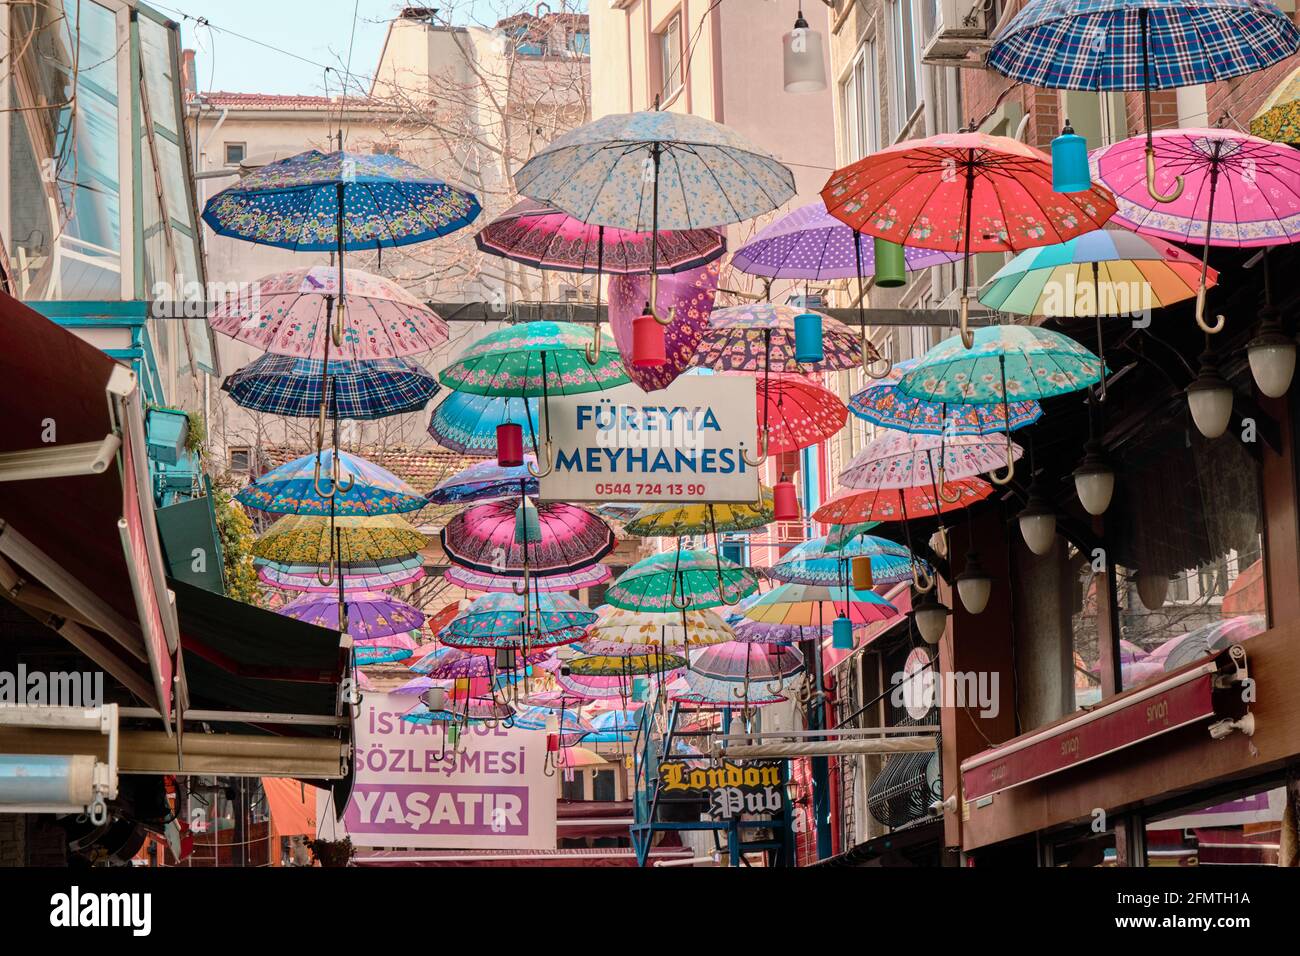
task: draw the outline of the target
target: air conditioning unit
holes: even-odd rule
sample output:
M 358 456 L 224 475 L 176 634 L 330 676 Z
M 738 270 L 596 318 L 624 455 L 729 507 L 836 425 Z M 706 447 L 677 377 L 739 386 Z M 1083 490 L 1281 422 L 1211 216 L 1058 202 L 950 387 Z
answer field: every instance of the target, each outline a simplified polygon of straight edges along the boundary
M 938 0 L 939 21 L 922 54 L 923 64 L 954 67 L 984 68 L 984 59 L 990 45 L 987 5 L 985 0 Z

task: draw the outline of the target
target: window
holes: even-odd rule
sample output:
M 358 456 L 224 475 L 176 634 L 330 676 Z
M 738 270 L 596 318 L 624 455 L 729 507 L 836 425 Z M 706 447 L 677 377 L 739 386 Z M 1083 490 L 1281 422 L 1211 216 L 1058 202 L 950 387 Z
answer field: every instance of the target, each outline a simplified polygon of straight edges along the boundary
M 654 43 L 658 51 L 659 86 L 661 102 L 667 101 L 679 91 L 682 85 L 682 46 L 680 13 L 675 13 L 665 25 L 662 31 L 653 35 Z
M 1284 816 L 1288 797 L 1286 785 L 1277 785 L 1230 798 L 1218 798 L 1209 806 L 1199 803 L 1148 819 L 1145 824 L 1146 866 L 1280 866 L 1279 849 L 1284 840 Z
M 592 787 L 592 801 L 612 802 L 617 800 L 617 786 L 614 770 L 598 770 L 593 772 Z
M 863 42 L 847 75 L 841 84 L 841 100 L 843 116 L 845 163 L 853 162 L 879 149 L 879 93 L 877 85 L 878 60 L 875 39 Z
M 225 157 L 224 162 L 226 166 L 237 166 L 241 164 L 246 157 L 246 143 L 240 143 L 226 142 L 224 146 Z
M 570 52 L 580 56 L 590 56 L 591 49 L 590 40 L 590 33 L 587 31 L 575 31 L 570 34 L 568 45 Z
M 251 469 L 251 458 L 250 449 L 246 447 L 233 447 L 229 449 L 229 470 L 233 472 L 249 472 Z
M 893 57 L 893 88 L 894 108 L 892 112 L 893 131 L 896 136 L 900 133 L 920 104 L 919 89 L 919 58 L 915 33 L 913 0 L 890 0 L 891 38 Z

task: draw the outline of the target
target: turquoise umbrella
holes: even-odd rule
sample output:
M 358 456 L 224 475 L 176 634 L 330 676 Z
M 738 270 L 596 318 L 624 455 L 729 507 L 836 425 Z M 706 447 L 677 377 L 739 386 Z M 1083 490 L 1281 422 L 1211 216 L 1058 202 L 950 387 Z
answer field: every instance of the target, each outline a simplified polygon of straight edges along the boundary
M 864 534 L 854 538 L 841 546 L 833 546 L 826 537 L 810 539 L 793 548 L 768 570 L 769 575 L 779 582 L 833 587 L 845 585 L 849 577 L 848 562 L 855 557 L 868 557 L 871 563 L 872 577 L 877 585 L 890 584 L 911 580 L 914 557 L 905 546 L 886 539 Z
M 629 610 L 648 611 L 697 610 L 733 604 L 757 590 L 759 580 L 753 571 L 704 551 L 676 550 L 653 555 L 635 564 L 622 574 L 607 590 L 606 599 L 612 606 Z
M 428 504 L 427 499 L 404 481 L 381 467 L 360 457 L 346 452 L 325 449 L 287 463 L 256 479 L 235 496 L 239 502 L 252 508 L 272 513 L 325 517 L 336 516 L 343 517 L 402 513 L 419 510 Z

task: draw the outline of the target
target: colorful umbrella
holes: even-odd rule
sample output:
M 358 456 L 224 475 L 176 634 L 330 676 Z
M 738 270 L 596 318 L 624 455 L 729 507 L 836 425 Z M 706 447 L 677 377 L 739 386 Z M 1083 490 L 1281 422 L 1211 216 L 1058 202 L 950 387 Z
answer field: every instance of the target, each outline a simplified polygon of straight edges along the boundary
M 784 376 L 760 380 L 757 392 L 758 421 L 765 422 L 768 438 L 767 451 L 771 454 L 779 454 L 813 446 L 831 438 L 843 428 L 848 418 L 848 410 L 836 395 L 828 389 L 802 378 Z
M 1297 68 L 1276 88 L 1250 121 L 1249 132 L 1253 135 L 1276 142 L 1300 145 L 1300 68 Z
M 840 473 L 838 480 L 841 487 L 857 490 L 872 490 L 887 488 L 934 487 L 943 498 L 946 479 L 963 479 L 996 472 L 1005 464 L 1009 474 L 1017 460 L 1023 455 L 1023 450 L 1005 435 L 929 435 L 883 430 Z M 1000 483 L 996 474 L 993 482 Z
M 462 615 L 448 625 L 439 637 L 446 645 L 457 647 L 525 647 L 532 650 L 572 643 L 582 639 L 588 626 L 595 621 L 597 615 L 583 604 L 563 593 L 529 593 L 525 608 L 525 597 L 514 594 L 490 593 L 477 598 Z
M 891 603 L 873 591 L 848 588 L 798 584 L 783 584 L 768 592 L 744 610 L 744 617 L 761 623 L 820 628 L 829 628 L 837 616 L 848 617 L 855 626 L 893 619 L 898 616 L 898 611 Z
M 624 524 L 624 530 L 629 534 L 641 537 L 677 537 L 748 531 L 763 527 L 773 521 L 773 491 L 763 486 L 761 490 L 762 508 L 756 507 L 756 503 L 686 503 L 668 502 L 642 506 L 636 516 Z
M 631 610 L 658 611 L 687 611 L 714 607 L 735 602 L 756 590 L 759 582 L 753 571 L 706 552 L 678 550 L 653 555 L 636 563 L 621 575 L 606 591 L 606 600 L 615 607 Z
M 844 370 L 862 365 L 863 359 L 857 336 L 846 325 L 828 316 L 822 316 L 824 359 L 821 363 L 801 364 L 795 358 L 794 317 L 808 310 L 764 302 L 714 309 L 709 318 L 709 328 L 704 335 L 694 364 L 698 367 L 720 371 L 734 371 L 784 373 L 805 373 L 817 370 Z M 879 361 L 880 355 L 868 344 L 871 362 Z
M 327 417 L 354 420 L 373 420 L 421 410 L 442 388 L 433 374 L 409 358 L 395 357 L 362 361 L 333 359 L 330 364 L 331 389 L 326 411 Z M 309 418 L 318 416 L 322 402 L 322 384 L 325 372 L 324 361 L 269 353 L 225 378 L 222 388 L 236 404 L 253 411 L 290 417 Z
M 495 724 L 509 722 L 515 713 L 514 709 L 509 703 L 486 697 L 472 697 L 461 700 L 455 700 L 449 697 L 447 706 L 439 710 L 431 710 L 423 701 L 402 716 L 402 720 L 411 723 L 423 725 L 442 723 Z
M 925 517 L 961 510 L 986 498 L 993 493 L 993 485 L 974 478 L 947 482 L 946 490 L 958 500 L 950 501 L 939 499 L 933 488 L 923 487 L 842 492 L 821 505 L 812 515 L 814 521 L 835 525 L 854 524 L 860 522 L 893 522 Z
M 802 672 L 804 668 L 803 654 L 793 646 L 771 645 L 766 648 L 743 642 L 734 641 L 708 647 L 693 653 L 691 670 L 707 677 L 726 682 L 744 682 L 757 681 L 778 682 Z
M 411 669 L 432 679 L 441 681 L 477 678 L 493 678 L 500 673 L 493 657 L 455 647 L 441 646 L 421 658 Z M 547 659 L 550 653 L 543 651 L 527 655 L 523 662 L 525 666 L 535 665 Z
M 418 647 L 417 643 L 406 633 L 397 633 L 388 636 L 367 641 L 354 641 L 354 658 L 357 666 L 372 666 L 399 662 L 410 658 Z M 333 629 L 337 624 L 337 609 L 334 622 L 325 624 Z
M 883 427 L 918 434 L 981 435 L 1018 429 L 1037 421 L 1043 414 L 1041 405 L 1035 401 L 972 405 L 952 405 L 945 403 L 934 403 L 903 395 L 896 387 L 903 376 L 918 364 L 917 358 L 896 363 L 886 379 L 871 384 L 850 398 L 848 409 L 856 416 Z
M 526 453 L 524 465 L 503 468 L 494 460 L 478 462 L 442 481 L 425 496 L 430 503 L 441 505 L 462 504 L 511 497 L 517 500 L 521 494 L 532 496 L 538 495 L 538 481 L 530 472 L 528 466 L 536 460 Z
M 686 664 L 686 658 L 652 651 L 648 653 L 611 655 L 591 654 L 571 659 L 566 663 L 570 673 L 579 677 L 606 676 L 618 676 L 629 677 L 675 670 Z
M 516 577 L 524 577 L 526 566 L 530 574 L 564 574 L 578 571 L 597 562 L 615 547 L 616 540 L 609 526 L 593 514 L 578 506 L 562 502 L 544 502 L 536 507 L 541 533 L 538 541 L 521 542 L 516 539 L 516 499 L 482 503 L 457 515 L 440 531 L 443 548 L 450 560 L 462 566 L 479 572 Z
M 1060 242 L 1101 226 L 1116 210 L 1108 190 L 1095 186 L 1080 193 L 1057 193 L 1053 191 L 1051 160 L 1045 153 L 1017 140 L 970 131 L 906 141 L 879 151 L 833 173 L 821 193 L 829 212 L 856 230 L 900 244 L 962 253 L 963 273 L 960 301 L 960 335 L 969 346 L 968 312 L 971 253 L 1013 251 Z
M 868 274 L 874 272 L 874 243 L 862 245 L 860 268 L 854 241 L 854 232 L 844 222 L 828 213 L 824 202 L 820 200 L 798 208 L 767 226 L 733 255 L 731 263 L 734 268 L 749 274 L 783 279 L 832 280 L 858 276 L 863 269 Z M 956 261 L 959 255 L 939 250 L 907 246 L 903 248 L 906 269 L 913 271 Z
M 735 682 L 716 679 L 693 671 L 688 672 L 668 685 L 668 694 L 670 702 L 701 709 L 719 709 L 736 707 L 741 699 L 745 707 L 759 707 L 787 701 L 787 697 L 778 692 L 764 691 L 758 686 L 745 685 L 746 694 L 739 699 L 734 696 Z M 768 682 L 775 686 L 777 682 Z
M 842 546 L 831 546 L 826 537 L 814 538 L 802 542 L 783 555 L 768 571 L 769 576 L 782 583 L 830 586 L 844 586 L 850 577 L 848 562 L 854 557 L 865 557 L 869 559 L 874 582 L 878 585 L 892 584 L 911 580 L 914 557 L 906 547 L 884 538 L 863 534 L 853 538 Z
M 589 632 L 589 640 L 598 641 L 606 645 L 656 646 L 670 650 L 720 643 L 734 639 L 731 628 L 715 612 L 708 610 L 692 610 L 686 612 L 686 624 L 684 630 L 679 613 L 656 613 L 614 608 L 593 625 Z
M 308 516 L 354 516 L 391 514 L 415 511 L 427 506 L 428 501 L 413 488 L 390 472 L 356 455 L 331 449 L 325 450 L 291 461 L 257 478 L 236 495 L 236 500 L 249 507 L 272 513 Z M 323 473 L 326 477 L 324 490 L 321 484 Z
M 563 699 L 596 700 L 626 700 L 630 697 L 627 679 L 620 676 L 580 676 L 557 671 L 555 677 L 556 682 L 564 692 Z
M 537 399 L 491 397 L 463 392 L 452 391 L 434 408 L 427 432 L 443 447 L 471 457 L 495 457 L 497 453 L 497 426 L 509 422 L 520 422 L 535 435 L 539 430 Z
M 1164 199 L 1153 199 L 1147 188 L 1143 163 L 1147 142 L 1135 137 L 1100 149 L 1091 156 L 1096 177 L 1114 191 L 1119 208 L 1114 221 L 1147 234 L 1202 245 L 1201 276 L 1197 294 L 1196 320 L 1203 331 L 1212 334 L 1224 328 L 1222 316 L 1211 326 L 1204 319 L 1205 290 L 1208 280 L 1208 251 L 1210 246 L 1256 247 L 1300 241 L 1300 155 L 1294 148 L 1225 129 L 1183 129 L 1157 131 L 1148 137 L 1160 166 L 1159 180 L 1167 184 L 1176 174 L 1178 186 Z
M 574 572 L 542 575 L 534 572 L 531 578 L 531 585 L 533 589 L 545 592 L 569 592 L 597 586 L 610 580 L 612 572 L 608 565 L 595 564 Z M 501 574 L 479 572 L 463 567 L 453 567 L 444 572 L 444 579 L 450 584 L 468 591 L 513 593 L 521 585 L 518 577 Z
M 611 709 L 596 715 L 591 719 L 591 728 L 599 733 L 634 734 L 638 731 L 640 724 L 640 709 Z
M 365 591 L 379 591 L 416 583 L 424 578 L 423 559 L 416 555 L 390 560 L 343 564 L 339 570 L 343 578 L 344 592 Z M 337 591 L 336 584 L 321 584 L 318 576 L 326 569 L 318 565 L 288 565 L 265 561 L 258 566 L 258 578 L 264 584 L 281 590 L 315 592 Z
M 420 629 L 425 622 L 425 615 L 417 608 L 400 600 L 380 593 L 363 592 L 348 596 L 346 601 L 348 632 L 357 641 L 370 641 Z M 277 613 L 317 626 L 331 628 L 340 620 L 337 594 L 306 593 L 279 609 Z
M 348 307 L 339 342 L 329 344 L 340 354 L 331 356 L 327 347 L 332 322 L 337 322 L 338 269 L 326 266 L 315 266 L 268 275 L 250 285 L 241 285 L 240 292 L 217 307 L 210 320 L 213 329 L 242 342 L 276 354 L 307 359 L 328 360 L 330 375 L 338 371 L 332 363 L 338 359 L 367 361 L 405 356 L 435 350 L 449 340 L 448 325 L 421 301 L 391 279 L 355 270 L 347 274 L 345 291 Z
M 641 275 L 617 276 L 610 282 L 608 315 L 614 337 L 629 377 L 645 391 L 650 392 L 666 387 L 693 365 L 702 338 L 708 329 L 717 291 L 719 268 L 717 262 L 694 270 L 660 278 Z M 634 321 L 643 314 L 647 303 L 653 306 L 656 314 L 669 316 L 664 332 L 664 362 L 657 366 L 637 366 L 634 362 Z
M 310 516 L 286 515 L 276 521 L 253 545 L 253 556 L 271 562 L 294 565 L 310 564 L 328 566 L 338 560 L 344 565 L 370 561 L 383 561 L 408 557 L 426 546 L 426 537 L 398 515 L 385 515 L 335 518 L 333 524 L 338 537 L 332 532 L 330 519 Z

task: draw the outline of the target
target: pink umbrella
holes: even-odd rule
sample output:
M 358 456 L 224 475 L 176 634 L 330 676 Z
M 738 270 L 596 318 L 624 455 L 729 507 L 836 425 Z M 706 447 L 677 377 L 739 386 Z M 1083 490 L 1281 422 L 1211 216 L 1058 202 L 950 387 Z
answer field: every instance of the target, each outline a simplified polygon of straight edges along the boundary
M 870 491 L 891 488 L 935 488 L 942 497 L 945 479 L 959 480 L 993 472 L 1023 455 L 1023 450 L 1001 434 L 952 436 L 915 434 L 885 429 L 879 438 L 872 441 L 854 458 L 840 475 L 839 482 L 844 488 Z
M 570 591 L 597 586 L 611 579 L 613 571 L 608 565 L 596 564 L 574 572 L 532 577 L 532 586 L 537 590 L 545 592 Z M 450 584 L 471 591 L 504 593 L 513 591 L 521 585 L 518 578 L 502 575 L 480 572 L 457 566 L 444 571 L 444 579 Z
M 517 578 L 524 576 L 526 562 L 529 574 L 573 573 L 593 564 L 612 550 L 616 543 L 613 532 L 607 524 L 595 515 L 575 505 L 562 502 L 546 502 L 537 506 L 541 539 L 526 544 L 516 541 L 516 509 L 521 505 L 516 499 L 482 503 L 457 515 L 441 532 L 442 545 L 449 558 L 457 564 L 478 572 Z
M 1224 319 L 1220 316 L 1212 326 L 1203 319 L 1208 246 L 1254 247 L 1293 243 L 1300 239 L 1300 153 L 1290 147 L 1228 129 L 1201 129 L 1159 130 L 1151 134 L 1157 163 L 1156 192 L 1178 196 L 1165 203 L 1151 197 L 1146 180 L 1146 137 L 1133 137 L 1095 151 L 1091 157 L 1095 178 L 1114 192 L 1118 210 L 1112 220 L 1141 232 L 1172 240 L 1202 245 L 1202 272 L 1196 312 L 1197 322 L 1207 334 L 1221 331 Z
M 214 312 L 210 323 L 216 331 L 273 353 L 313 359 L 329 358 L 326 347 L 338 292 L 338 270 L 330 267 L 317 266 L 269 275 L 254 283 L 251 289 L 227 300 Z M 450 338 L 447 324 L 415 296 L 387 278 L 351 270 L 346 275 L 347 308 L 341 342 L 330 344 L 334 358 L 353 360 L 371 360 L 416 354 L 436 349 Z
M 717 288 L 718 266 L 713 263 L 694 270 L 660 278 L 655 306 L 658 314 L 675 316 L 665 330 L 665 363 L 657 368 L 636 367 L 632 362 L 633 321 L 642 314 L 650 293 L 651 279 L 644 275 L 614 277 L 609 287 L 609 315 L 613 333 L 629 377 L 646 392 L 664 388 L 693 363 L 709 321 Z

